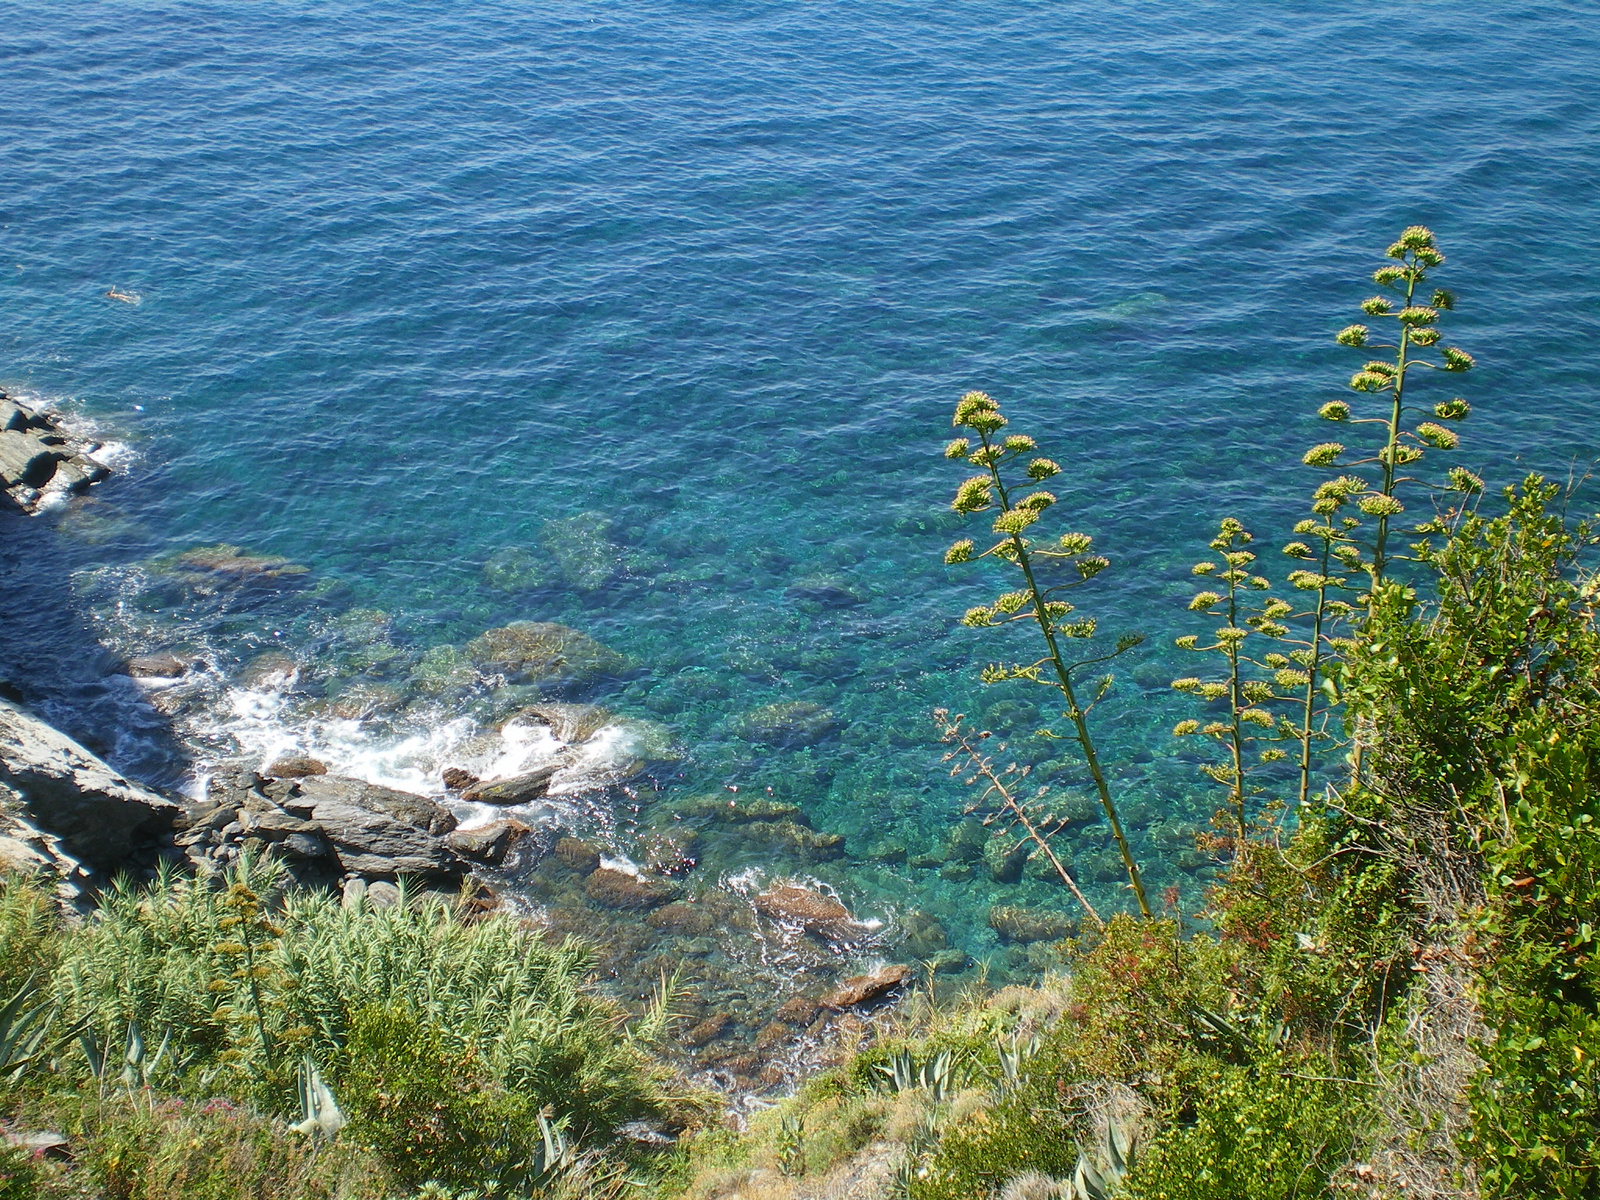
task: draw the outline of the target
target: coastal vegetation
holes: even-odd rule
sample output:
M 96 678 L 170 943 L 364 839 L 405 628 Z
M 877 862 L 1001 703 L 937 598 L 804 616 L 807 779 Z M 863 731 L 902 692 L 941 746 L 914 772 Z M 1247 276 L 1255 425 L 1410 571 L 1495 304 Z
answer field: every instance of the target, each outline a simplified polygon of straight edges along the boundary
M 875 1038 L 734 1132 L 658 1055 L 673 1026 L 673 981 L 633 1016 L 599 996 L 577 943 L 552 944 L 514 918 L 404 889 L 389 907 L 289 888 L 274 865 L 248 859 L 208 876 L 171 873 L 106 891 L 88 920 L 67 922 L 40 881 L 11 877 L 0 899 L 0 1065 L 8 1130 L 58 1130 L 74 1158 L 22 1141 L 0 1151 L 0 1196 L 364 1197 L 599 1196 L 1061 1200 L 1594 1195 L 1599 1121 L 1600 983 L 1594 957 L 1600 852 L 1594 782 L 1600 774 L 1600 643 L 1590 556 L 1600 531 L 1564 512 L 1570 492 L 1534 474 L 1494 493 L 1460 465 L 1424 481 L 1417 464 L 1456 447 L 1464 399 L 1416 401 L 1422 376 L 1455 377 L 1473 362 L 1438 333 L 1453 296 L 1423 287 L 1445 260 L 1429 231 L 1413 226 L 1391 246 L 1364 315 L 1393 325 L 1393 341 L 1355 324 L 1337 335 L 1352 350 L 1393 352 L 1366 362 L 1322 419 L 1373 434 L 1366 450 L 1325 442 L 1308 451 L 1310 511 L 1277 558 L 1235 517 L 1221 513 L 1188 608 L 1203 631 L 1178 640 L 1212 669 L 1173 682 L 1197 707 L 1173 732 L 1218 751 L 1196 767 L 1218 788 L 1217 816 L 1199 844 L 1218 872 L 1199 915 L 1146 891 L 1091 718 L 1117 695 L 1113 665 L 1141 644 L 1133 633 L 1109 641 L 1066 595 L 1112 574 L 1085 532 L 1038 533 L 1059 499 L 1042 485 L 1064 473 L 981 392 L 960 399 L 946 456 L 977 468 L 956 490 L 954 512 L 990 522 L 987 548 L 962 538 L 946 554 L 1015 584 L 963 618 L 1007 642 L 982 677 L 999 688 L 1039 684 L 1061 700 L 1064 726 L 1002 738 L 959 714 L 938 714 L 949 755 L 1002 858 L 1037 856 L 1075 897 L 1083 918 L 1059 948 L 1061 968 L 1032 986 L 921 988 L 877 1020 Z M 1080 754 L 1128 881 L 1124 912 L 1091 907 L 1057 848 L 1059 795 L 1030 781 L 1029 756 L 1059 755 L 1062 743 Z

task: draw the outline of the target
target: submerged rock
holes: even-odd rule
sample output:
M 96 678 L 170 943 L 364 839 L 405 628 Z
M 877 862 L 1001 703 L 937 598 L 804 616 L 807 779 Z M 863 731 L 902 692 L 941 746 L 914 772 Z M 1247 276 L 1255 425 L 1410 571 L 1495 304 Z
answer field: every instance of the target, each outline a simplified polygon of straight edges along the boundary
M 533 684 L 551 692 L 587 689 L 625 674 L 629 665 L 625 658 L 584 633 L 556 623 L 523 621 L 487 631 L 467 644 L 466 654 L 478 668 L 504 676 L 509 682 Z
M 149 565 L 152 573 L 166 577 L 192 594 L 205 596 L 238 589 L 276 589 L 303 585 L 311 569 L 280 556 L 251 554 L 231 543 L 199 547 L 153 560 Z
M 464 769 L 456 767 L 446 767 L 441 774 L 441 781 L 447 790 L 458 792 L 464 791 L 481 782 L 478 776 Z
M 786 598 L 799 604 L 813 606 L 819 609 L 836 609 L 857 606 L 864 600 L 841 579 L 833 576 L 812 575 L 798 580 L 785 591 Z
M 1076 920 L 1063 913 L 1013 906 L 995 906 L 989 910 L 988 923 L 1005 943 L 1028 943 L 1040 941 L 1058 941 L 1072 935 L 1076 928 Z
M 815 703 L 807 701 L 784 701 L 763 706 L 744 714 L 737 723 L 738 734 L 745 739 L 781 748 L 794 748 L 815 744 L 836 730 L 837 722 L 833 712 Z
M 599 512 L 588 512 L 546 522 L 541 529 L 541 542 L 554 561 L 561 576 L 571 586 L 584 591 L 598 591 L 623 571 L 623 550 L 609 539 L 612 526 L 611 517 Z
M 1011 836 L 1002 836 L 989 839 L 983 850 L 983 860 L 993 880 L 1000 883 L 1015 883 L 1020 880 L 1032 849 L 1032 843 L 1025 841 L 1020 844 Z
M 675 898 L 678 890 L 664 880 L 634 875 L 610 868 L 602 867 L 590 873 L 585 881 L 585 894 L 594 902 L 608 908 L 638 910 L 658 907 Z
M 523 547 L 508 547 L 494 552 L 483 565 L 481 572 L 485 584 L 492 589 L 512 593 L 535 589 L 550 582 L 552 572 L 547 563 L 537 558 L 531 550 Z
M 581 875 L 587 875 L 599 867 L 601 856 L 599 849 L 592 845 L 579 839 L 568 836 L 559 839 L 552 850 L 556 858 L 572 870 Z

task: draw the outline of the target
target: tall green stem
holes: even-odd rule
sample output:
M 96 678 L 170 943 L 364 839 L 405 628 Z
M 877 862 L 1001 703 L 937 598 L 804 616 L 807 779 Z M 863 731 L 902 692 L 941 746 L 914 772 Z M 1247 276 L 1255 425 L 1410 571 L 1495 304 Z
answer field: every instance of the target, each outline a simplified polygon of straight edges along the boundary
M 1045 599 L 1036 581 L 1026 543 L 1020 534 L 1011 534 L 1010 543 L 1026 582 L 1033 613 L 1047 646 L 1059 689 L 1067 702 L 1066 714 L 1073 723 L 1082 752 L 1096 786 L 1099 799 L 1116 843 L 1142 915 L 1148 918 L 1153 917 L 1141 876 L 1123 828 L 1088 728 L 1086 714 L 1076 699 L 1069 668 L 1060 649 L 1057 633 L 1047 609 Z M 987 465 L 1004 512 L 1012 511 L 1010 497 L 995 462 Z M 984 448 L 991 449 L 992 444 L 987 432 L 980 432 Z
M 1400 425 L 1403 408 L 1403 395 L 1410 338 L 1410 327 L 1402 323 L 1396 363 L 1397 370 L 1392 395 L 1391 415 L 1388 422 L 1386 446 L 1383 456 L 1384 480 L 1382 495 L 1392 498 L 1395 490 L 1395 477 L 1400 441 Z M 1389 523 L 1389 512 L 1379 514 L 1371 573 L 1374 590 L 1382 581 L 1386 561 L 1386 545 Z M 1406 307 L 1411 307 L 1416 285 L 1415 276 L 1407 278 Z

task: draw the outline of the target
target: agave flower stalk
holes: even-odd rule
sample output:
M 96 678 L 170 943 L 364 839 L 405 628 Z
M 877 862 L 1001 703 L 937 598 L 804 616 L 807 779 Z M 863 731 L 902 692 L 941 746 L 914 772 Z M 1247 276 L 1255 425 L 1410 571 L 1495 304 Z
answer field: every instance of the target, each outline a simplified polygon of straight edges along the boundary
M 993 801 L 995 813 L 985 820 L 986 824 L 998 817 L 1010 817 L 1007 829 L 1019 827 L 1024 831 L 1024 841 L 1030 841 L 1047 859 L 1062 882 L 1072 893 L 1096 927 L 1103 928 L 1105 923 L 1053 849 L 1051 838 L 1065 827 L 1065 821 L 1040 808 L 1037 803 L 1049 790 L 1040 788 L 1032 803 L 1022 799 L 1008 780 L 1025 776 L 1028 768 L 1013 766 L 998 771 L 993 760 L 979 749 L 962 725 L 964 717 L 941 708 L 935 710 L 934 717 L 941 730 L 941 740 L 960 747 L 943 757 L 948 762 L 964 756 L 965 762 L 957 762 L 950 772 L 954 776 L 970 770 L 969 784 L 984 783 L 979 803 Z M 979 733 L 978 738 L 987 738 L 987 733 Z
M 1331 636 L 1330 630 L 1353 615 L 1352 605 L 1336 596 L 1348 586 L 1346 578 L 1335 573 L 1341 565 L 1340 551 L 1349 551 L 1348 533 L 1358 522 L 1346 516 L 1337 525 L 1331 520 L 1350 495 L 1340 479 L 1321 486 L 1312 508 L 1319 518 L 1300 521 L 1294 528 L 1295 535 L 1314 540 L 1315 548 L 1297 540 L 1284 546 L 1284 553 L 1304 565 L 1290 572 L 1288 583 L 1311 596 L 1310 608 L 1292 616 L 1310 625 L 1308 637 L 1282 639 L 1295 647 L 1285 655 L 1267 653 L 1262 661 L 1276 671 L 1275 682 L 1287 691 L 1298 689 L 1302 700 L 1298 724 L 1289 724 L 1286 734 L 1298 742 L 1298 805 L 1302 810 L 1309 801 L 1314 743 L 1326 738 L 1326 706 L 1319 706 L 1320 686 L 1326 658 L 1348 644 L 1348 640 Z
M 1363 485 L 1353 496 L 1360 510 L 1376 522 L 1370 553 L 1363 563 L 1373 588 L 1382 583 L 1394 558 L 1389 545 L 1392 519 L 1406 511 L 1396 494 L 1401 485 L 1423 482 L 1404 471 L 1422 460 L 1429 449 L 1454 450 L 1460 445 L 1457 432 L 1438 422 L 1457 422 L 1470 414 L 1470 405 L 1459 397 L 1435 403 L 1425 420 L 1408 428 L 1408 413 L 1423 412 L 1405 405 L 1408 376 L 1417 369 L 1458 375 L 1474 366 L 1472 357 L 1456 346 L 1445 346 L 1434 360 L 1426 354 L 1439 344 L 1441 314 L 1454 308 L 1455 297 L 1446 289 L 1434 289 L 1427 305 L 1419 301 L 1429 272 L 1446 261 L 1428 228 L 1412 225 L 1386 251 L 1393 262 L 1374 271 L 1373 280 L 1390 294 L 1370 297 L 1360 307 L 1369 318 L 1394 322 L 1396 337 L 1394 342 L 1373 342 L 1368 324 L 1353 324 L 1338 332 L 1337 343 L 1351 348 L 1393 351 L 1392 359 L 1372 359 L 1350 378 L 1349 387 L 1360 396 L 1387 396 L 1387 407 L 1377 415 L 1358 415 L 1346 400 L 1323 404 L 1318 415 L 1333 423 L 1383 426 L 1382 447 L 1362 457 L 1346 459 L 1346 445 L 1332 441 L 1312 447 L 1303 458 L 1307 465 L 1344 471 L 1350 467 L 1375 464 L 1382 472 L 1381 482 Z M 1483 483 L 1464 468 L 1452 468 L 1437 489 L 1477 495 Z M 1416 532 L 1433 532 L 1433 523 L 1424 521 Z
M 1060 594 L 1089 581 L 1110 565 L 1105 557 L 1091 553 L 1091 538 L 1076 532 L 1063 533 L 1050 549 L 1024 535 L 1057 500 L 1053 493 L 1037 488 L 1019 497 L 1015 494 L 1061 473 L 1056 462 L 1035 455 L 1035 439 L 1022 434 L 999 435 L 1009 423 L 989 395 L 975 391 L 962 396 L 956 407 L 952 425 L 970 430 L 977 440 L 960 436 L 946 446 L 945 457 L 970 463 L 981 470 L 958 486 L 951 508 L 962 514 L 996 511 L 991 530 L 999 539 L 976 556 L 973 540 L 958 540 L 944 556 L 948 564 L 994 558 L 1017 570 L 1023 588 L 1002 594 L 991 604 L 974 607 L 965 614 L 964 623 L 973 627 L 995 627 L 1021 621 L 1036 624 L 1047 653 L 1030 664 L 990 665 L 982 673 L 984 683 L 1024 679 L 1059 691 L 1120 855 L 1142 915 L 1153 916 L 1141 878 L 1090 733 L 1087 712 L 1110 688 L 1112 676 L 1102 675 L 1088 707 L 1080 703 L 1074 677 L 1082 669 L 1112 660 L 1143 641 L 1137 634 L 1120 637 L 1109 653 L 1070 661 L 1061 646 L 1064 639 L 1090 639 L 1097 628 L 1093 618 L 1066 619 L 1076 610 Z M 1046 560 L 1070 560 L 1077 577 L 1064 584 L 1047 587 L 1039 583 L 1037 565 Z M 1021 479 L 1009 485 L 1003 470 L 1027 458 Z
M 1267 706 L 1284 699 L 1276 672 L 1288 669 L 1289 660 L 1282 655 L 1258 660 L 1246 652 L 1246 642 L 1254 633 L 1275 640 L 1286 638 L 1290 628 L 1281 622 L 1294 611 L 1287 601 L 1268 595 L 1270 581 L 1249 571 L 1257 556 L 1247 548 L 1254 538 L 1235 518 L 1225 518 L 1210 545 L 1222 562 L 1202 561 L 1191 568 L 1194 575 L 1215 579 L 1224 591 L 1202 590 L 1189 602 L 1188 610 L 1222 620 L 1212 642 L 1202 645 L 1197 634 L 1176 638 L 1178 648 L 1221 655 L 1227 665 L 1223 679 L 1179 678 L 1171 686 L 1209 703 L 1226 699 L 1228 706 L 1227 718 L 1215 721 L 1184 720 L 1173 729 L 1176 736 L 1205 735 L 1224 746 L 1226 762 L 1202 765 L 1201 771 L 1225 788 L 1239 838 L 1246 836 L 1247 800 L 1258 791 L 1247 782 L 1254 742 L 1278 739 L 1279 720 Z M 1260 762 L 1279 761 L 1288 755 L 1274 745 L 1258 753 Z

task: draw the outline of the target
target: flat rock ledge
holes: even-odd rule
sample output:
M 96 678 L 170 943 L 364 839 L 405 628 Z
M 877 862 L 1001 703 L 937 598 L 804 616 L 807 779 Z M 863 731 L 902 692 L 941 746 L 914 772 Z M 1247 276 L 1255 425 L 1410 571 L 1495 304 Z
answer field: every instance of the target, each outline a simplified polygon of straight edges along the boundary
M 12 507 L 30 514 L 37 512 L 52 492 L 80 493 L 110 474 L 109 468 L 92 458 L 100 445 L 67 431 L 56 417 L 33 409 L 0 391 L 0 506 Z

